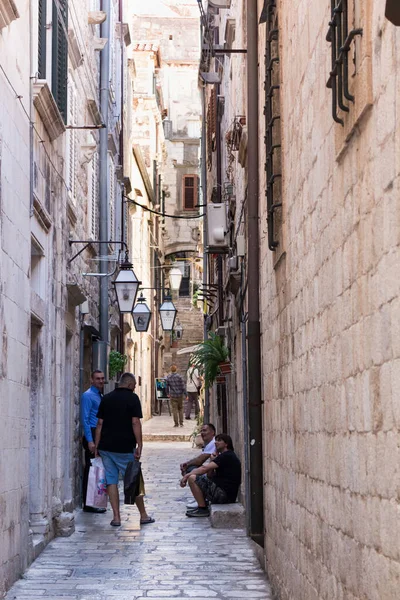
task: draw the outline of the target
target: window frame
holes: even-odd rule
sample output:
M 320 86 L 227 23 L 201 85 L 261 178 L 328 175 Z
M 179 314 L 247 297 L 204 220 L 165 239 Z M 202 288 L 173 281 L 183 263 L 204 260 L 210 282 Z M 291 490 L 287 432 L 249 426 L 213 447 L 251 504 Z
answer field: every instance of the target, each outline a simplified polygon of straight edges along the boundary
M 198 208 L 196 200 L 198 200 L 199 176 L 196 174 L 185 174 L 182 179 L 182 209 L 186 212 L 194 212 L 198 211 Z M 186 195 L 186 189 L 193 189 L 193 206 L 187 206 Z M 191 187 L 186 185 L 186 179 L 193 179 L 193 186 Z

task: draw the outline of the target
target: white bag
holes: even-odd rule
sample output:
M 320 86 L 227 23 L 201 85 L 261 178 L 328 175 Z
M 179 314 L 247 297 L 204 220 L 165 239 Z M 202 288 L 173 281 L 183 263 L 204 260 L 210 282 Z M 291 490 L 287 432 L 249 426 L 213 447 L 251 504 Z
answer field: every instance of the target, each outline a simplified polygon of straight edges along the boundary
M 96 458 L 91 460 L 91 465 L 89 471 L 87 491 L 86 502 L 86 506 L 101 508 L 107 508 L 107 499 L 106 486 L 105 471 L 102 460 L 101 458 Z

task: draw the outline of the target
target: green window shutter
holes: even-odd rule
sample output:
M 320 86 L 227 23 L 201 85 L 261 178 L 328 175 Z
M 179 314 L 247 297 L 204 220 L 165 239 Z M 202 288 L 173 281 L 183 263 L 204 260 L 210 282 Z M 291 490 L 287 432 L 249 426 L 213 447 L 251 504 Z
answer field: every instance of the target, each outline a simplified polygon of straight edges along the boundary
M 68 73 L 68 40 L 67 36 L 68 26 L 68 0 L 57 0 L 57 2 L 53 1 L 53 18 L 52 41 L 52 92 L 57 105 L 65 122 L 67 122 L 67 103 L 68 91 L 67 87 Z
M 47 32 L 46 25 L 46 19 L 47 15 L 46 6 L 46 0 L 39 0 L 38 9 L 38 71 L 39 79 L 46 79 L 46 36 Z

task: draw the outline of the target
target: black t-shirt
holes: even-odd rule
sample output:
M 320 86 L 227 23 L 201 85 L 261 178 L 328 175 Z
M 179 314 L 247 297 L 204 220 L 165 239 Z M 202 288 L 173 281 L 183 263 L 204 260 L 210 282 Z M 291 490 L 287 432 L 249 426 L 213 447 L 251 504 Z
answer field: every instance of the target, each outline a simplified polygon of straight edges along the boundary
M 241 482 L 241 463 L 234 451 L 228 450 L 223 452 L 211 461 L 219 465 L 213 480 L 215 484 L 226 492 L 229 502 L 235 502 L 237 497 L 238 490 Z
M 136 445 L 136 441 L 132 426 L 132 417 L 142 418 L 142 411 L 139 397 L 132 390 L 125 388 L 118 388 L 103 397 L 98 410 L 97 417 L 103 420 L 100 442 L 98 448 L 101 450 L 119 453 L 132 453 Z

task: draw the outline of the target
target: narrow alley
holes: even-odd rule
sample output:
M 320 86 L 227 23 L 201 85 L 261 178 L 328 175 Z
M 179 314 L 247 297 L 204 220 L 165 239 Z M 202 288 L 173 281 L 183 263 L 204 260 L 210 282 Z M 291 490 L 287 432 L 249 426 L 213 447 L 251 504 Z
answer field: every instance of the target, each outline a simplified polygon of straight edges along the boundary
M 52 541 L 16 584 L 9 590 L 6 600 L 107 600 L 129 600 L 179 598 L 227 600 L 242 598 L 266 600 L 272 597 L 265 575 L 259 565 L 251 542 L 243 530 L 211 529 L 209 519 L 188 519 L 185 515 L 185 503 L 191 492 L 179 487 L 179 463 L 186 457 L 197 453 L 188 442 L 145 442 L 142 462 L 146 484 L 146 500 L 148 511 L 156 520 L 155 524 L 140 527 L 137 507 L 125 506 L 122 511 L 123 526 L 119 529 L 110 527 L 111 510 L 99 515 L 78 512 L 75 532 L 70 538 L 58 538 Z

